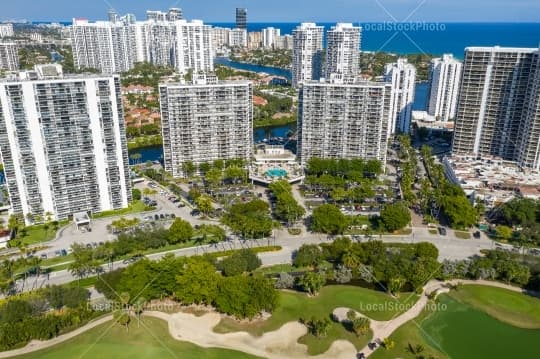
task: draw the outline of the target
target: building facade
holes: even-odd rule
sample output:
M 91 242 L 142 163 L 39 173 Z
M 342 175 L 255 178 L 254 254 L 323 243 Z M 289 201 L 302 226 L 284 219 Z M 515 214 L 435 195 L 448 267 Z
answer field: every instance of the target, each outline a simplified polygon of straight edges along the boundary
M 25 74 L 26 79 L 0 81 L 0 146 L 8 189 L 13 213 L 23 215 L 28 225 L 51 214 L 54 219 L 65 219 L 77 212 L 99 212 L 127 207 L 131 199 L 131 186 L 129 176 L 128 157 L 120 90 L 120 79 L 116 76 L 81 76 L 73 77 L 53 76 L 54 69 L 41 68 L 37 71 Z
M 540 118 L 539 95 L 540 67 L 539 58 L 540 48 L 469 47 L 466 51 L 456 116 L 454 140 L 452 149 L 454 154 L 473 154 L 478 157 L 487 156 L 496 156 L 505 160 L 514 161 L 521 167 L 540 171 Z
M 248 43 L 248 39 L 247 30 L 243 29 L 237 29 L 239 28 L 235 29 L 231 29 L 229 33 L 229 46 L 232 47 L 239 47 L 243 48 L 247 47 Z
M 326 56 L 325 77 L 330 78 L 331 74 L 340 74 L 343 76 L 357 76 L 360 70 L 359 63 L 361 40 L 361 27 L 356 27 L 349 23 L 338 23 L 327 32 L 327 45 Z
M 435 117 L 439 121 L 449 121 L 455 119 L 462 69 L 462 63 L 454 58 L 451 54 L 445 54 L 440 58 L 432 59 L 430 64 L 429 81 L 430 86 L 429 91 L 428 114 Z
M 292 34 L 293 38 L 292 81 L 293 86 L 297 87 L 304 81 L 318 80 L 322 77 L 323 54 L 323 46 L 324 26 L 318 26 L 314 23 L 303 23 L 294 29 Z
M 389 135 L 396 133 L 409 133 L 411 124 L 412 106 L 414 101 L 416 74 L 416 68 L 411 64 L 409 64 L 405 58 L 399 58 L 396 63 L 390 63 L 385 65 L 385 81 L 392 85 L 392 96 L 391 103 L 390 124 L 388 128 Z
M 278 39 L 281 35 L 281 31 L 279 28 L 269 27 L 262 30 L 262 44 L 264 48 L 272 49 L 273 48 L 277 48 L 277 43 Z
M 18 48 L 17 44 L 13 43 L 6 43 L 0 42 L 0 70 L 15 71 L 19 69 L 19 61 Z
M 250 160 L 252 155 L 253 135 L 253 90 L 252 83 L 247 81 L 217 81 L 216 76 L 204 75 L 198 76 L 194 74 L 193 83 L 169 83 L 160 85 L 160 98 L 165 169 L 177 177 L 185 176 L 182 165 L 187 162 L 191 162 L 196 165 L 220 159 L 237 159 Z
M 102 21 L 91 23 L 86 20 L 80 20 L 74 19 L 72 29 L 72 42 L 74 62 L 77 69 L 88 68 L 93 68 L 107 74 L 117 73 L 127 71 L 133 68 L 136 62 L 149 62 L 156 65 L 175 67 L 181 74 L 191 70 L 195 72 L 202 71 L 213 71 L 214 46 L 212 28 L 199 20 L 188 21 L 181 19 L 181 13 L 172 8 L 167 14 L 157 11 L 148 12 L 148 21 L 138 22 L 131 16 L 126 16 L 119 18 L 114 14 L 110 14 L 111 21 Z
M 247 30 L 247 9 L 245 8 L 236 8 L 236 28 L 238 29 L 242 29 Z
M 13 24 L 9 23 L 4 23 L 0 24 L 0 38 L 6 37 L 10 37 L 14 36 Z
M 386 160 L 387 146 L 388 121 L 390 108 L 391 85 L 386 83 L 367 82 L 356 79 L 347 80 L 333 75 L 332 78 L 318 81 L 307 81 L 302 83 L 299 92 L 298 115 L 298 145 L 297 154 L 301 164 L 305 166 L 311 158 L 338 158 L 350 159 L 357 158 L 378 160 L 385 164 Z

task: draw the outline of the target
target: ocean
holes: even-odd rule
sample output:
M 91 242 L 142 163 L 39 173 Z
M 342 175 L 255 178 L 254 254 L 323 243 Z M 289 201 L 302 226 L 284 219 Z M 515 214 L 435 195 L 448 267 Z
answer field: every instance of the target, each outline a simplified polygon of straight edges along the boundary
M 399 54 L 422 53 L 437 55 L 445 53 L 451 53 L 458 58 L 463 58 L 464 48 L 468 46 L 493 46 L 524 47 L 538 47 L 540 43 L 540 23 L 412 23 L 408 24 L 382 23 L 356 23 L 363 28 L 361 49 L 365 51 L 381 51 Z M 258 31 L 267 27 L 279 28 L 282 34 L 290 34 L 299 23 L 248 23 L 248 31 Z M 235 27 L 233 23 L 210 23 L 214 26 Z M 328 29 L 335 23 L 318 23 Z

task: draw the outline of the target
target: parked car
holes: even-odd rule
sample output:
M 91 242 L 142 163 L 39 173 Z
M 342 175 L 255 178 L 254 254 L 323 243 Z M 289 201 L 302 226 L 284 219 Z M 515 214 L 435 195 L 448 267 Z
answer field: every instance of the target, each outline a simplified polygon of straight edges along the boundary
M 474 238 L 478 238 L 477 239 L 481 237 L 481 235 L 480 231 L 477 231 L 473 233 Z
M 446 228 L 442 227 L 438 227 L 439 234 L 443 236 L 446 236 L 447 235 L 447 231 Z
M 136 262 L 140 260 L 145 257 L 142 255 L 135 255 L 135 256 L 128 258 L 123 261 L 124 264 L 128 264 Z

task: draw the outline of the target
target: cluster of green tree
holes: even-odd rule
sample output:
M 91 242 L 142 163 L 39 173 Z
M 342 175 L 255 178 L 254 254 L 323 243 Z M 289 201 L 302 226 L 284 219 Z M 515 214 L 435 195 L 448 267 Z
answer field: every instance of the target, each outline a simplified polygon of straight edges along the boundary
M 467 229 L 478 223 L 479 212 L 484 211 L 482 206 L 475 208 L 471 203 L 464 192 L 459 185 L 452 184 L 446 179 L 443 166 L 435 163 L 430 147 L 424 145 L 421 150 L 427 172 L 431 182 L 431 186 L 427 187 L 427 183 L 423 183 L 423 187 L 421 187 L 422 198 L 425 209 L 435 207 L 440 208 L 449 222 L 451 227 L 457 229 Z
M 167 173 L 162 168 L 159 170 L 155 170 L 157 169 L 150 167 L 152 166 L 152 162 L 148 161 L 146 164 L 146 168 L 141 171 L 142 175 L 143 175 L 153 180 L 158 182 L 163 185 L 168 185 L 167 178 Z
M 162 136 L 159 134 L 155 135 L 149 135 L 141 136 L 133 138 L 129 141 L 128 142 L 128 150 L 134 150 L 142 148 L 151 147 L 161 146 L 162 144 Z
M 239 182 L 246 183 L 248 176 L 248 172 L 246 169 L 246 162 L 242 159 L 228 159 L 226 160 L 216 160 L 211 163 L 207 162 L 200 163 L 198 166 L 191 161 L 187 161 L 183 163 L 180 169 L 186 177 L 193 177 L 198 172 L 203 176 L 207 185 L 213 188 L 217 187 L 225 182 L 230 182 L 235 183 Z
M 328 159 L 313 158 L 309 160 L 306 171 L 307 175 L 305 183 L 307 190 L 311 192 L 319 192 L 324 196 L 331 199 L 336 203 L 350 202 L 361 203 L 366 199 L 374 196 L 375 192 L 373 188 L 377 175 L 382 172 L 381 162 L 374 160 L 367 161 L 360 159 L 354 159 L 350 160 L 342 159 L 337 160 Z
M 534 277 L 531 273 L 529 266 L 512 257 L 511 254 L 503 251 L 488 251 L 485 256 L 475 258 L 471 260 L 452 261 L 446 260 L 442 262 L 440 277 L 444 279 L 464 278 L 473 279 L 498 280 L 523 286 L 527 286 L 534 290 L 540 290 L 540 273 L 536 272 Z
M 51 57 L 49 49 L 46 46 L 32 45 L 30 46 L 20 47 L 18 51 L 19 59 L 19 65 L 21 69 L 26 70 L 32 70 L 36 64 L 50 63 L 52 61 L 50 59 Z M 44 58 L 45 60 L 39 61 Z
M 81 288 L 73 288 L 52 286 L 22 297 L 13 297 L 3 302 L 0 307 L 0 350 L 7 350 L 24 345 L 32 340 L 48 340 L 82 325 L 96 317 L 97 313 L 87 308 L 86 304 L 89 294 L 88 290 Z
M 100 274 L 104 271 L 101 266 L 105 263 L 111 263 L 115 260 L 120 259 L 129 255 L 133 256 L 138 255 L 148 250 L 161 248 L 170 245 L 187 242 L 191 240 L 197 240 L 199 244 L 208 244 L 220 242 L 225 238 L 225 232 L 221 227 L 214 225 L 202 225 L 195 231 L 189 222 L 176 218 L 172 225 L 168 230 L 158 226 L 152 228 L 138 229 L 133 229 L 128 233 L 122 233 L 118 235 L 117 239 L 105 243 L 94 248 L 89 248 L 81 244 L 76 243 L 72 245 L 73 262 L 69 264 L 69 271 L 79 279 L 89 275 Z
M 275 122 L 284 123 L 291 123 L 296 121 L 297 115 L 293 107 L 293 101 L 291 97 L 287 96 L 279 96 L 271 95 L 261 91 L 254 91 L 254 95 L 261 97 L 267 100 L 267 104 L 263 106 L 254 106 L 254 127 L 261 127 L 261 125 L 271 125 Z M 290 114 L 286 116 L 283 115 L 279 118 L 274 118 L 272 117 L 277 114 Z
M 229 67 L 222 65 L 216 65 L 214 69 L 214 73 L 215 73 L 219 80 L 225 80 L 231 77 L 240 76 L 245 77 L 243 78 L 251 79 L 253 80 L 258 78 L 259 76 L 257 73 L 248 71 L 239 71 Z
M 245 239 L 251 239 L 262 238 L 270 236 L 273 226 L 272 218 L 270 216 L 268 204 L 264 201 L 260 200 L 254 200 L 246 203 L 235 203 L 229 208 L 222 218 L 222 223 L 230 227 L 231 230 Z
M 146 124 L 148 125 L 143 125 L 140 127 L 141 128 L 132 126 L 126 128 L 126 134 L 129 139 L 135 138 L 140 136 L 153 135 L 159 135 L 161 131 L 160 127 L 158 125 L 154 124 Z
M 232 61 L 249 63 L 258 65 L 275 67 L 285 69 L 289 69 L 291 66 L 292 58 L 292 54 L 291 50 L 283 49 L 253 49 L 255 50 L 234 52 L 229 56 Z
M 159 83 L 161 78 L 166 76 L 170 76 L 174 73 L 174 69 L 171 67 L 154 65 L 149 63 L 136 63 L 133 69 L 123 73 L 121 78 L 122 86 L 137 85 L 149 86 L 154 88 L 157 94 Z
M 14 281 L 19 278 L 24 278 L 42 271 L 41 266 L 41 258 L 33 256 L 28 257 L 24 256 L 21 256 L 14 260 L 4 259 L 0 264 L 0 293 L 7 295 L 13 294 L 14 285 Z
M 440 264 L 437 260 L 438 254 L 437 248 L 429 243 L 405 244 L 401 245 L 391 244 L 385 244 L 379 241 L 373 241 L 362 243 L 353 243 L 349 238 L 340 238 L 328 244 L 302 246 L 295 255 L 294 265 L 303 266 L 307 264 L 315 269 L 325 261 L 332 263 L 335 269 L 326 275 L 331 279 L 344 278 L 342 270 L 349 270 L 351 274 L 350 279 L 355 278 L 395 294 L 405 290 L 419 290 L 429 279 L 437 277 Z M 345 283 L 341 279 L 339 283 Z
M 378 219 L 378 228 L 382 231 L 393 232 L 403 228 L 409 224 L 411 220 L 411 215 L 409 210 L 405 204 L 401 202 L 397 202 L 393 204 L 389 204 L 385 205 L 381 211 L 380 216 Z
M 315 232 L 331 234 L 343 234 L 348 227 L 355 224 L 356 216 L 346 216 L 336 205 L 330 204 L 323 204 L 313 210 L 311 221 L 311 230 Z M 371 222 L 379 232 L 393 232 L 403 228 L 409 224 L 411 220 L 411 216 L 407 207 L 401 202 L 385 205 L 381 211 L 380 216 L 371 218 Z
M 134 106 L 138 108 L 139 108 L 151 109 L 155 111 L 160 109 L 159 101 L 156 99 L 150 100 L 147 98 L 148 94 L 140 94 L 128 93 L 126 96 L 127 101 L 130 106 Z
M 535 246 L 540 246 L 540 200 L 536 200 L 524 198 L 515 198 L 510 201 L 503 204 L 491 211 L 490 216 L 495 218 L 494 222 L 500 224 L 498 228 L 498 233 L 501 238 L 507 240 L 514 242 L 524 247 Z
M 305 210 L 296 200 L 293 196 L 291 186 L 287 180 L 280 180 L 274 182 L 269 185 L 269 188 L 272 192 L 276 200 L 276 206 L 274 211 L 277 218 L 288 223 L 290 225 L 298 221 L 305 214 Z
M 417 198 L 413 190 L 415 180 L 417 165 L 417 159 L 414 151 L 411 145 L 410 137 L 406 135 L 399 135 L 398 139 L 399 143 L 399 151 L 398 153 L 400 161 L 401 176 L 400 177 L 400 183 L 403 199 L 409 206 L 412 206 L 415 202 Z
M 137 297 L 143 297 L 148 300 L 156 299 L 171 298 L 184 305 L 199 304 L 211 305 L 221 312 L 241 318 L 252 318 L 264 311 L 270 312 L 276 307 L 278 296 L 271 280 L 255 275 L 240 275 L 224 276 L 218 272 L 218 268 L 213 257 L 188 257 L 176 258 L 170 255 L 157 262 L 146 260 L 140 261 L 123 269 L 116 270 L 103 275 L 95 285 L 96 289 L 112 300 L 118 300 L 117 293 L 127 293 L 129 298 L 134 301 Z M 253 264 L 249 263 L 249 268 L 253 268 Z
M 260 267 L 262 263 L 259 257 L 252 250 L 248 249 L 243 249 L 234 252 L 234 253 L 218 262 L 217 261 L 216 267 L 222 271 L 223 275 L 228 277 L 232 276 L 236 276 L 244 273 L 251 272 Z
M 373 76 L 380 76 L 384 75 L 384 70 L 385 64 L 397 61 L 398 57 L 403 57 L 407 58 L 408 62 L 414 65 L 417 70 L 417 75 L 416 77 L 417 81 L 428 81 L 429 67 L 431 59 L 436 56 L 425 54 L 414 54 L 398 55 L 382 52 L 369 53 L 367 52 L 361 52 L 360 61 L 361 72 L 369 74 Z

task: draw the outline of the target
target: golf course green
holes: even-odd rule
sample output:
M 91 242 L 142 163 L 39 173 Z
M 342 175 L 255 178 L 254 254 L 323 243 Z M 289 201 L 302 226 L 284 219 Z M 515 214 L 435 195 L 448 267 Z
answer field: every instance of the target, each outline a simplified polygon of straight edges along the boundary
M 513 326 L 496 319 L 482 311 L 463 304 L 448 295 L 441 295 L 440 304 L 446 306 L 446 310 L 442 310 L 431 316 L 421 323 L 422 331 L 425 340 L 434 340 L 450 358 L 470 359 L 485 358 L 540 358 L 540 329 L 524 329 Z
M 427 358 L 432 357 L 439 359 L 446 358 L 474 359 L 483 358 L 501 359 L 512 358 L 540 358 L 540 348 L 537 344 L 540 339 L 540 299 L 516 292 L 495 287 L 480 285 L 462 285 L 457 290 L 438 296 L 438 305 L 429 305 L 415 321 L 410 321 L 401 327 L 390 336 L 396 345 L 391 350 L 379 349 L 370 357 L 374 359 L 415 358 L 419 355 Z M 420 352 L 410 353 L 419 348 Z

